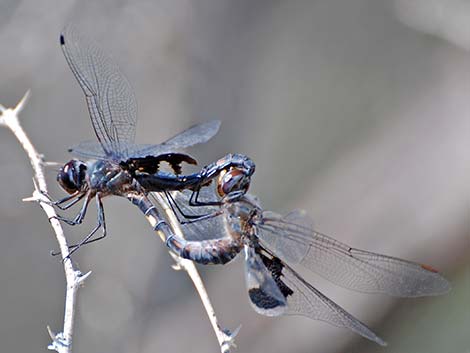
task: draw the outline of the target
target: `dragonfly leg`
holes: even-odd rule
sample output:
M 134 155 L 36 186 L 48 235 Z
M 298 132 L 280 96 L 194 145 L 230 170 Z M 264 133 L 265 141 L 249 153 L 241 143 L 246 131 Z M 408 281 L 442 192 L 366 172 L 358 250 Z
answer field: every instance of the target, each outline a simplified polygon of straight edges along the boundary
M 79 224 L 81 224 L 86 214 L 87 210 L 90 200 L 90 194 L 89 192 L 83 195 L 85 195 L 85 200 L 80 211 L 74 219 L 69 219 L 58 215 L 53 217 L 69 225 L 73 226 Z M 83 196 L 80 197 L 83 198 Z
M 223 202 L 219 201 L 199 201 L 198 199 L 200 191 L 202 187 L 198 186 L 192 193 L 189 201 L 189 205 L 192 206 L 198 207 L 199 206 L 221 206 Z
M 170 206 L 177 219 L 180 224 L 183 224 L 184 221 L 180 220 L 178 213 L 182 216 L 187 219 L 199 219 L 199 218 L 207 216 L 207 214 L 187 214 L 183 212 L 183 211 L 178 204 L 171 194 L 172 193 L 166 192 L 165 191 L 165 195 Z
M 86 194 L 85 192 L 79 191 L 74 192 L 74 193 L 63 198 L 58 200 L 54 200 L 47 192 L 43 191 L 42 190 L 42 194 L 47 197 L 49 201 L 47 202 L 49 205 L 54 206 L 60 209 L 61 210 L 66 210 L 74 205 L 83 198 Z M 64 205 L 63 204 L 67 202 L 69 202 L 68 204 Z
M 69 246 L 70 251 L 67 257 L 69 257 L 82 246 L 95 242 L 102 239 L 106 237 L 107 233 L 105 219 L 104 208 L 99 193 L 95 197 L 97 209 L 98 211 L 97 224 L 93 230 L 77 244 Z M 93 239 L 92 238 L 94 235 L 102 227 L 102 234 L 99 236 Z
M 240 155 L 227 155 L 215 163 L 206 167 L 201 173 L 198 183 L 194 189 L 189 201 L 189 206 L 219 206 L 223 204 L 225 200 L 230 202 L 234 202 L 241 198 L 246 193 L 250 178 L 254 171 L 254 164 L 248 157 Z M 229 176 L 232 177 L 235 175 L 237 182 L 244 182 L 243 186 L 235 184 L 229 189 L 231 190 L 224 191 L 224 200 L 208 201 L 199 201 L 199 197 L 200 191 L 203 187 L 207 186 L 209 182 L 221 175 L 222 171 L 227 171 Z M 234 174 L 229 171 L 233 168 L 237 169 Z M 233 186 L 238 187 L 232 191 Z
M 65 205 L 57 204 L 55 206 L 62 210 L 66 210 L 68 209 L 77 203 L 85 197 L 86 193 L 82 193 L 78 195 L 74 199 Z
M 211 213 L 204 215 L 203 215 L 198 218 L 179 222 L 183 225 L 186 224 L 188 224 L 195 223 L 200 221 L 210 219 L 219 216 L 223 214 L 223 212 L 222 210 L 218 210 Z

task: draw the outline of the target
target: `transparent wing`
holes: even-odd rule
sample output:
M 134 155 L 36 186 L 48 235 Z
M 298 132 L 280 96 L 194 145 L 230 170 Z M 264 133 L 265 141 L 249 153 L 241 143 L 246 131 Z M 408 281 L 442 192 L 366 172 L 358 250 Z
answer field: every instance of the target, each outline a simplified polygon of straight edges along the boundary
M 143 157 L 151 155 L 155 156 L 156 155 L 173 152 L 206 142 L 216 135 L 220 127 L 221 122 L 217 120 L 213 120 L 211 121 L 195 125 L 187 129 L 164 142 L 160 144 L 152 145 L 136 145 L 137 149 L 130 152 L 128 156 L 135 157 Z
M 332 238 L 313 230 L 310 221 L 302 211 L 295 211 L 284 217 L 272 212 L 264 212 L 262 218 L 257 224 L 261 241 L 277 256 L 291 265 L 300 264 L 333 282 L 344 287 L 363 292 L 378 292 L 400 297 L 413 297 L 443 294 L 451 288 L 449 282 L 429 266 L 353 248 Z
M 171 153 L 199 144 L 207 142 L 217 133 L 220 126 L 220 121 L 215 120 L 196 125 L 180 133 L 161 144 L 137 144 L 121 142 L 120 147 L 125 154 L 121 156 L 123 158 L 157 156 L 162 154 Z M 83 142 L 70 148 L 69 152 L 79 157 L 101 159 L 106 158 L 106 153 L 100 144 L 95 142 Z
M 182 191 L 176 191 L 171 193 L 173 199 L 175 200 L 179 210 L 175 206 L 173 207 L 179 219 L 184 222 L 190 222 L 192 223 L 183 223 L 181 226 L 185 239 L 190 240 L 201 240 L 216 239 L 224 237 L 227 235 L 227 230 L 225 214 L 223 214 L 216 216 L 191 222 L 191 218 L 185 218 L 181 213 L 185 214 L 187 216 L 202 216 L 211 215 L 220 210 L 220 207 L 216 206 L 190 206 L 189 201 L 192 191 L 190 190 L 184 190 Z M 213 184 L 201 189 L 199 200 L 214 200 Z
M 67 25 L 60 36 L 61 46 L 65 57 L 72 71 L 84 92 L 93 127 L 96 135 L 106 156 L 116 159 L 120 159 L 127 156 L 126 145 L 134 142 L 137 114 L 137 106 L 134 93 L 128 81 L 120 72 L 116 64 L 91 40 L 79 34 L 73 25 Z
M 284 314 L 299 315 L 308 317 L 312 319 L 326 322 L 335 326 L 347 328 L 358 334 L 385 347 L 385 342 L 363 323 L 350 314 L 300 277 L 294 270 L 283 264 L 282 274 L 280 279 L 284 285 L 291 289 L 292 294 L 287 297 L 288 310 Z
M 99 142 L 91 141 L 85 141 L 73 146 L 68 149 L 68 152 L 72 153 L 73 155 L 81 158 L 90 159 L 106 159 L 107 155 L 102 146 Z
M 340 307 L 304 280 L 293 270 L 279 259 L 268 254 L 264 254 L 264 249 L 245 246 L 246 276 L 248 293 L 253 307 L 258 313 L 269 316 L 292 315 L 300 315 L 329 323 L 335 326 L 347 328 L 381 345 L 387 344 L 364 324 Z

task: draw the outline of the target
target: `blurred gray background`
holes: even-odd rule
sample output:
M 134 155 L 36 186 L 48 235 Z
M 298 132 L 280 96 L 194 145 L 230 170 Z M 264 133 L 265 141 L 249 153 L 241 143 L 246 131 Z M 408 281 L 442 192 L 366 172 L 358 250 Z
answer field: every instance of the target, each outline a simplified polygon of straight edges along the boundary
M 190 151 L 203 165 L 231 152 L 247 154 L 258 163 L 251 191 L 260 197 L 265 208 L 285 212 L 301 206 L 313 216 L 317 229 L 351 245 L 425 263 L 440 269 L 453 283 L 453 291 L 442 297 L 393 300 L 384 296 L 355 293 L 333 285 L 315 275 L 302 272 L 311 283 L 370 326 L 390 344 L 384 349 L 350 332 L 301 317 L 265 318 L 253 312 L 246 296 L 241 258 L 224 267 L 200 267 L 221 324 L 230 330 L 242 325 L 237 341 L 239 352 L 333 352 L 468 353 L 470 348 L 470 68 L 470 4 L 459 0 L 405 0 L 231 1 L 227 0 L 173 1 L 34 1 L 0 0 L 0 104 L 12 107 L 29 88 L 33 94 L 20 119 L 35 146 L 51 161 L 65 162 L 70 158 L 65 149 L 70 145 L 93 137 L 84 99 L 57 45 L 59 32 L 66 23 L 72 22 L 110 53 L 134 86 L 139 104 L 138 142 L 158 143 L 192 124 L 216 118 L 223 121 L 221 131 L 211 142 Z M 80 294 L 74 345 L 74 352 L 218 352 L 217 341 L 187 274 L 171 270 L 172 260 L 137 209 L 123 199 L 105 199 L 109 237 L 83 249 L 74 258 L 83 272 L 94 271 Z M 27 157 L 8 129 L 0 129 L 0 342 L 2 352 L 44 352 L 49 341 L 46 324 L 59 331 L 62 323 L 65 283 L 61 261 L 48 253 L 57 246 L 46 217 L 37 205 L 20 201 L 32 193 L 31 170 Z M 82 227 L 65 227 L 70 242 L 77 242 L 95 223 L 93 208 Z M 57 198 L 64 194 L 55 185 L 55 170 L 48 173 L 51 191 Z

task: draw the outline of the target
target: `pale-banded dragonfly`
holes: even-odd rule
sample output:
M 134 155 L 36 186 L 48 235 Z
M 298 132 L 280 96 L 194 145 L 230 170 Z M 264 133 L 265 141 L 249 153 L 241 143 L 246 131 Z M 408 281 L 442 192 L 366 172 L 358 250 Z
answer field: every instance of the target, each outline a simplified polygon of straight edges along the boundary
M 91 40 L 79 34 L 73 25 L 68 25 L 60 36 L 60 43 L 67 62 L 85 95 L 91 120 L 98 142 L 84 142 L 68 150 L 79 157 L 88 159 L 87 163 L 74 158 L 63 166 L 57 176 L 58 183 L 70 195 L 60 200 L 51 202 L 61 209 L 68 209 L 84 198 L 80 211 L 74 219 L 58 218 L 71 225 L 80 224 L 84 219 L 89 203 L 95 198 L 98 211 L 98 221 L 96 226 L 71 252 L 83 244 L 102 239 L 106 234 L 106 229 L 102 198 L 109 195 L 125 196 L 148 215 L 152 215 L 160 221 L 155 225 L 168 236 L 172 235 L 170 229 L 157 212 L 147 197 L 148 192 L 162 192 L 173 190 L 191 189 L 194 194 L 189 203 L 194 206 L 202 205 L 198 200 L 198 189 L 210 182 L 223 171 L 235 167 L 243 170 L 249 176 L 254 173 L 255 165 L 247 156 L 230 154 L 203 168 L 200 172 L 181 176 L 181 163 L 196 164 L 196 160 L 187 154 L 179 152 L 183 149 L 207 141 L 218 132 L 220 121 L 212 121 L 194 126 L 162 143 L 154 145 L 139 145 L 134 143 L 137 115 L 137 105 L 133 91 L 128 81 L 120 72 L 116 64 Z M 174 172 L 166 172 L 159 170 L 162 162 L 168 163 Z M 92 238 L 100 227 L 103 231 L 102 235 Z M 237 191 L 230 196 L 236 199 L 241 193 Z M 236 184 L 236 189 L 244 189 L 244 185 Z
M 168 246 L 180 256 L 205 264 L 223 264 L 230 261 L 243 251 L 245 259 L 245 274 L 249 299 L 255 311 L 266 316 L 300 315 L 349 329 L 381 345 L 387 344 L 364 324 L 331 300 L 302 278 L 291 266 L 300 265 L 345 288 L 368 293 L 382 293 L 397 297 L 414 297 L 440 295 L 450 291 L 450 283 L 430 266 L 351 247 L 313 229 L 312 222 L 305 212 L 297 210 L 282 216 L 273 212 L 263 210 L 258 199 L 242 190 L 245 195 L 235 200 L 226 199 L 225 190 L 236 191 L 232 184 L 232 179 L 246 178 L 245 185 L 249 183 L 243 171 L 233 168 L 219 176 L 218 183 L 200 189 L 201 200 L 219 198 L 223 205 L 197 208 L 188 206 L 188 200 L 192 195 L 187 190 L 176 194 L 171 199 L 175 212 L 179 213 L 185 239 L 168 239 Z M 196 211 L 206 215 L 198 220 L 194 215 Z M 184 216 L 191 221 L 185 221 Z

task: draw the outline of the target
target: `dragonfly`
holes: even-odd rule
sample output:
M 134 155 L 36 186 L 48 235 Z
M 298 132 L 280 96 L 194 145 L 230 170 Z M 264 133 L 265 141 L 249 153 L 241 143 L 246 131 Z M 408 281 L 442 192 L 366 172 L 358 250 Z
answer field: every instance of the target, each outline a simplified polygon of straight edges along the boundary
M 244 175 L 244 171 L 233 167 L 220 175 L 215 184 L 204 187 L 200 192 L 202 198 L 220 198 L 221 206 L 203 206 L 205 214 L 212 216 L 185 222 L 182 215 L 194 215 L 195 209 L 188 206 L 188 199 L 192 196 L 187 190 L 177 194 L 171 199 L 175 212 L 179 212 L 185 239 L 169 238 L 167 242 L 170 248 L 180 256 L 204 264 L 226 264 L 240 253 L 244 254 L 246 286 L 251 305 L 256 312 L 267 316 L 300 315 L 348 329 L 383 346 L 387 343 L 363 323 L 338 305 L 300 276 L 291 266 L 301 266 L 318 274 L 337 285 L 360 292 L 386 294 L 396 297 L 415 297 L 441 295 L 451 290 L 449 282 L 431 266 L 355 248 L 314 230 L 313 223 L 305 211 L 296 210 L 284 215 L 263 209 L 258 198 L 241 189 L 244 195 L 233 201 L 226 197 L 225 190 L 234 192 L 230 181 L 241 176 L 249 184 L 250 176 Z
M 196 125 L 159 144 L 147 145 L 134 143 L 137 118 L 137 105 L 135 96 L 130 84 L 114 62 L 99 47 L 95 42 L 79 33 L 74 25 L 67 25 L 60 36 L 60 44 L 67 63 L 84 93 L 90 117 L 97 141 L 83 142 L 68 150 L 80 159 L 72 159 L 59 170 L 57 177 L 58 183 L 69 195 L 59 200 L 54 200 L 49 196 L 51 203 L 64 211 L 83 200 L 82 206 L 78 214 L 72 219 L 57 217 L 71 226 L 83 223 L 89 203 L 95 200 L 98 212 L 97 225 L 80 243 L 73 245 L 69 255 L 83 245 L 106 237 L 106 226 L 102 198 L 113 195 L 125 197 L 141 209 L 146 215 L 150 215 L 158 220 L 155 230 L 160 230 L 170 237 L 171 230 L 147 196 L 151 192 L 164 192 L 187 189 L 192 190 L 193 196 L 189 202 L 193 206 L 205 205 L 198 200 L 198 191 L 202 186 L 212 182 L 222 171 L 236 167 L 251 176 L 255 169 L 255 164 L 250 158 L 239 154 L 229 154 L 204 167 L 198 172 L 186 175 L 181 174 L 183 163 L 197 165 L 196 160 L 191 156 L 180 151 L 188 147 L 207 142 L 218 132 L 220 121 L 211 121 Z M 228 197 L 237 198 L 246 186 L 233 181 L 233 187 L 237 190 Z M 161 171 L 162 162 L 171 166 L 172 172 Z M 103 233 L 99 236 L 94 236 L 101 227 Z M 219 204 L 207 200 L 205 204 Z M 240 182 L 244 182 L 245 178 L 239 178 Z

